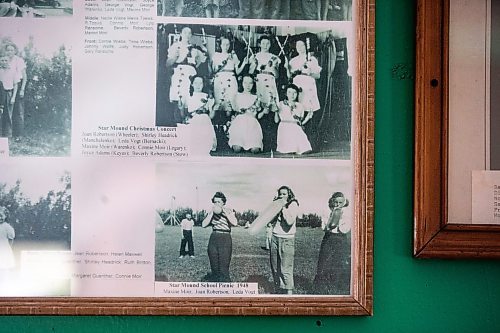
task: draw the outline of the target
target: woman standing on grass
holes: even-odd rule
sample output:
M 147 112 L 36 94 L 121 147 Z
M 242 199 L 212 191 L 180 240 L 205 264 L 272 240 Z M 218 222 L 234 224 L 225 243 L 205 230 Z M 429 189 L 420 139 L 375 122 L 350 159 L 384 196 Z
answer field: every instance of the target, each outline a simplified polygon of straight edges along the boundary
M 4 50 L 9 60 L 9 67 L 14 72 L 15 78 L 15 82 L 18 86 L 17 92 L 15 98 L 15 103 L 13 107 L 12 122 L 12 133 L 14 138 L 18 138 L 24 135 L 24 123 L 25 117 L 24 102 L 25 90 L 27 82 L 26 63 L 24 59 L 18 55 L 18 48 L 13 42 L 9 42 L 5 44 Z
M 294 287 L 294 280 L 293 273 L 294 269 L 295 247 L 296 222 L 298 214 L 298 203 L 292 190 L 287 186 L 281 186 L 278 190 L 277 197 L 273 200 L 279 202 L 283 205 L 281 210 L 272 221 L 272 235 L 270 253 L 270 260 L 275 289 L 276 293 L 292 294 Z
M 328 219 L 322 223 L 322 228 L 325 233 L 321 245 L 317 268 L 317 272 L 314 281 L 314 289 L 317 294 L 331 295 L 334 294 L 349 294 L 350 290 L 350 241 L 348 235 L 350 231 L 351 217 L 348 210 L 349 202 L 342 192 L 334 192 L 328 202 L 330 213 Z
M 232 254 L 232 245 L 231 228 L 237 225 L 237 221 L 234 210 L 225 207 L 227 199 L 225 195 L 221 192 L 216 192 L 213 197 L 212 200 L 213 205 L 212 210 L 202 222 L 202 227 L 212 226 L 212 233 L 209 240 L 208 247 L 208 253 L 211 270 L 211 280 L 214 282 L 230 282 L 229 268 Z

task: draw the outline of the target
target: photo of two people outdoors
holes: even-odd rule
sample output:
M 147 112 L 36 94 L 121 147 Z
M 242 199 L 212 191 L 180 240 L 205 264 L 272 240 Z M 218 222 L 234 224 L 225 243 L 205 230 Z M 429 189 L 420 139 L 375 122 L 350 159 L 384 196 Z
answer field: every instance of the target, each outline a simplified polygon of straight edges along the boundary
M 8 26 L 0 32 L 0 115 L 1 119 L 0 140 L 7 139 L 10 156 L 69 156 L 71 144 L 72 98 L 72 65 L 69 36 L 57 31 L 57 23 L 43 21 L 34 32 L 26 33 L 17 31 L 17 23 Z M 53 38 L 45 38 L 49 34 Z

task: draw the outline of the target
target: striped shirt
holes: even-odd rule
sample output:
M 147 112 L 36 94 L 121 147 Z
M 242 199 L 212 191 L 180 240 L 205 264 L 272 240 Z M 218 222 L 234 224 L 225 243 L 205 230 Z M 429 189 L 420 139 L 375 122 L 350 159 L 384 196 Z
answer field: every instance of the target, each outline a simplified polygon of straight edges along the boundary
M 224 213 L 218 214 L 214 213 L 211 221 L 212 227 L 214 231 L 222 231 L 229 232 L 231 231 L 231 227 L 229 221 L 227 217 Z

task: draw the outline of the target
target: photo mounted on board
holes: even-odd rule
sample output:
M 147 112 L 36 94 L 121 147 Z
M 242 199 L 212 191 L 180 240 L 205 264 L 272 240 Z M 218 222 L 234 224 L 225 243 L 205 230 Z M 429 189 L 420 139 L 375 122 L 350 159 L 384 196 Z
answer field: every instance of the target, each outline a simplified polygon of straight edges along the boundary
M 338 166 L 324 165 L 289 164 L 261 165 L 237 165 L 216 163 L 200 169 L 198 164 L 183 163 L 174 165 L 157 165 L 155 275 L 157 296 L 241 296 L 240 292 L 250 296 L 289 294 L 306 295 L 349 295 L 351 283 L 351 230 L 353 226 L 353 199 L 351 168 L 342 161 Z
M 349 61 L 354 55 L 350 47 L 350 26 L 342 24 L 333 27 L 273 26 L 250 26 L 246 25 L 230 26 L 159 24 L 158 28 L 156 126 L 181 126 L 191 130 L 191 149 L 208 156 L 299 157 L 310 158 L 351 159 L 352 103 L 352 70 L 349 66 Z

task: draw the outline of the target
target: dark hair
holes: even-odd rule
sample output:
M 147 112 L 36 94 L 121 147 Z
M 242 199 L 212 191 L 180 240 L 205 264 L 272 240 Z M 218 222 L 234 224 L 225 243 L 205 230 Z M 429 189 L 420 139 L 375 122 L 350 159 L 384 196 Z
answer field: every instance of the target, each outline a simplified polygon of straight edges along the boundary
M 225 204 L 227 200 L 226 196 L 221 192 L 219 191 L 217 192 L 216 192 L 212 198 L 212 203 L 214 203 L 215 198 L 220 198 L 223 202 Z
M 301 88 L 300 88 L 296 85 L 292 83 L 291 83 L 287 85 L 285 91 L 289 89 L 289 88 L 293 89 L 297 92 L 297 96 L 295 101 L 293 102 L 297 102 L 298 100 L 299 95 L 302 90 Z
M 285 186 L 281 186 L 277 191 L 277 196 L 275 199 L 276 201 L 279 197 L 279 192 L 282 190 L 286 190 L 288 194 L 288 198 L 287 203 L 285 207 L 288 208 L 288 207 L 291 203 L 295 201 L 297 204 L 298 206 L 299 204 L 299 203 L 290 187 L 283 185 Z
M 189 90 L 190 96 L 192 96 L 194 92 L 193 86 L 192 86 L 196 78 L 201 78 L 203 85 L 202 92 L 204 88 L 205 90 L 205 80 L 202 76 L 198 75 L 193 75 L 195 76 L 190 77 L 190 85 Z
M 267 39 L 272 45 L 272 40 L 271 36 L 267 35 L 261 35 L 263 36 L 259 37 L 257 45 L 258 43 L 260 46 L 261 41 L 265 39 Z
M 229 41 L 229 46 L 228 53 L 231 53 L 232 51 L 231 39 L 224 35 L 219 37 L 217 43 L 217 47 L 218 51 L 222 51 L 222 40 L 225 39 Z
M 254 75 L 248 73 L 238 77 L 238 80 L 237 78 L 239 88 L 238 90 L 239 92 L 243 92 L 244 90 L 243 85 L 243 81 L 245 77 L 248 77 L 252 79 L 253 85 L 253 86 L 250 93 L 255 94 L 256 90 L 255 80 Z
M 6 49 L 10 46 L 12 46 L 14 48 L 15 52 L 15 54 L 18 54 L 19 50 L 16 44 L 13 42 L 9 40 L 9 41 L 4 42 L 2 49 L 6 51 Z
M 345 199 L 345 202 L 343 207 L 348 207 L 349 203 L 349 202 L 345 196 L 342 192 L 336 192 L 332 194 L 332 195 L 328 201 L 328 205 L 330 208 L 334 207 L 334 203 L 335 199 L 339 198 L 341 197 Z

